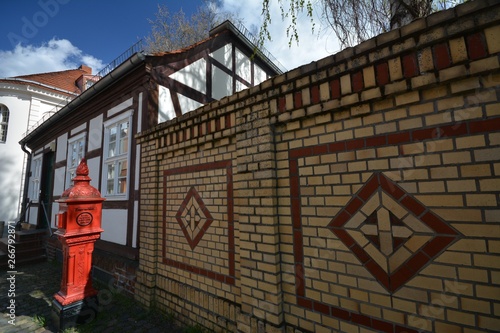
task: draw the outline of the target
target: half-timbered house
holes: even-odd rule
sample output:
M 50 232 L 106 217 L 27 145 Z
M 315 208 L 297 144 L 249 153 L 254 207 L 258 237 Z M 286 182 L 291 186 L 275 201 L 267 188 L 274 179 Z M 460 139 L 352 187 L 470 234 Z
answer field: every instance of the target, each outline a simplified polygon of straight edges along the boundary
M 140 150 L 133 135 L 153 128 L 160 123 L 178 117 L 201 106 L 255 85 L 281 72 L 279 68 L 261 51 L 257 51 L 248 34 L 243 32 L 227 21 L 212 31 L 207 39 L 181 50 L 156 54 L 136 52 L 107 74 L 102 76 L 69 104 L 23 138 L 20 142 L 23 148 L 31 152 L 31 167 L 26 177 L 29 187 L 24 200 L 26 204 L 40 191 L 48 195 L 51 206 L 50 215 L 51 227 L 56 229 L 58 208 L 57 200 L 66 188 L 70 187 L 76 168 L 84 156 L 90 169 L 91 185 L 99 189 L 104 199 L 102 218 L 103 232 L 94 252 L 95 274 L 114 275 L 129 282 L 134 280 L 134 268 L 137 263 L 139 238 L 138 216 L 140 197 L 140 173 L 144 171 L 141 161 Z M 220 126 L 225 126 L 232 119 L 225 119 L 213 124 L 213 129 L 210 122 L 199 126 L 199 135 L 205 134 Z M 31 224 L 39 224 L 39 206 L 27 204 Z M 189 133 L 195 137 L 198 133 Z

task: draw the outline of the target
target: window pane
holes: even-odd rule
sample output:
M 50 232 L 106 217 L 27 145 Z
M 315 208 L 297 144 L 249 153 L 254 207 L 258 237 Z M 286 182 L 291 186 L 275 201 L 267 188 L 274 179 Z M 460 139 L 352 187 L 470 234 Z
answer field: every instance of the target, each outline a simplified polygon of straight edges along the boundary
M 82 158 L 83 160 L 84 154 L 84 147 L 85 143 L 83 139 L 79 141 L 78 142 L 78 165 L 80 162 Z
M 123 139 L 122 139 L 120 143 L 120 153 L 123 154 L 124 154 L 128 152 L 128 137 L 127 137 Z
M 107 175 L 107 179 L 109 180 L 111 180 L 109 179 L 114 180 L 114 170 L 115 168 L 113 164 L 109 164 L 108 166 Z
M 4 142 L 6 141 L 7 129 L 7 125 L 2 124 L 1 126 L 0 124 L 0 142 Z
M 120 124 L 120 138 L 124 138 L 128 136 L 128 122 L 123 122 L 125 123 Z
M 108 179 L 107 184 L 106 194 L 111 195 L 115 194 L 114 193 L 114 180 L 109 180 Z
M 112 142 L 114 143 L 110 143 L 108 153 L 108 157 L 113 157 L 117 154 L 115 154 L 116 146 L 116 142 Z
M 1 106 L 0 107 L 0 123 L 7 123 L 9 120 L 9 110 L 3 105 Z
M 76 145 L 77 144 L 73 143 L 70 148 L 71 148 L 70 157 L 70 167 L 75 168 L 77 164 L 77 160 Z
M 120 154 L 127 153 L 128 149 L 128 122 L 127 122 L 120 124 L 120 145 L 119 152 Z
M 112 142 L 116 142 L 116 133 L 117 131 L 116 127 L 110 127 L 109 130 L 110 131 L 109 136 L 109 140 L 110 144 Z
M 110 127 L 109 130 L 108 157 L 112 157 L 116 155 L 116 134 L 117 130 L 115 126 L 114 127 Z
M 127 173 L 128 163 L 125 159 L 125 161 L 120 161 L 119 164 L 119 176 L 122 177 L 126 177 Z
M 4 142 L 6 141 L 8 125 L 9 117 L 9 112 L 6 106 L 2 105 L 0 105 L 0 142 Z
M 113 193 L 114 195 L 114 187 L 115 179 L 114 181 L 115 173 L 115 167 L 113 164 L 109 164 L 107 170 L 107 181 L 106 194 L 112 195 Z
M 118 193 L 122 194 L 126 192 L 127 180 L 127 174 L 128 164 L 126 160 L 124 161 L 120 161 L 118 165 L 119 165 L 118 184 Z
M 123 194 L 126 193 L 127 185 L 127 179 L 125 178 L 120 178 L 118 182 L 118 192 L 119 194 Z

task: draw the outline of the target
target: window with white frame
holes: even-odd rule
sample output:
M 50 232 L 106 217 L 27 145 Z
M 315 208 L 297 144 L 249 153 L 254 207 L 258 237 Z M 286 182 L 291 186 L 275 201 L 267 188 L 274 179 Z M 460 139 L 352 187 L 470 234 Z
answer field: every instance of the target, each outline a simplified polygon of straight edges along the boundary
M 102 182 L 102 189 L 101 193 L 106 197 L 110 199 L 126 199 L 128 195 L 129 162 L 131 130 L 131 121 L 132 111 L 129 111 L 104 123 L 104 148 Z
M 42 155 L 39 156 L 34 158 L 33 159 L 31 165 L 31 172 L 32 170 L 31 179 L 31 184 L 30 199 L 35 202 L 38 202 L 39 198 L 40 184 L 41 177 L 42 161 Z
M 7 133 L 9 118 L 9 110 L 5 105 L 1 104 L 0 105 L 0 143 L 5 143 L 7 138 Z
M 67 168 L 67 184 L 71 184 L 72 180 L 76 175 L 76 170 L 79 164 L 85 155 L 85 141 L 86 137 L 85 132 L 68 140 L 68 145 Z

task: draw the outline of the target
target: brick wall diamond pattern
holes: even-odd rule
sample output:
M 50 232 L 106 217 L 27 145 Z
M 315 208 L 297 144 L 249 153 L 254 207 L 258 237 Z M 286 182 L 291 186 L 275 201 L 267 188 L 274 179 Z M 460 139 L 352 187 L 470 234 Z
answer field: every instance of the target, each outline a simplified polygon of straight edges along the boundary
M 191 187 L 175 216 L 192 250 L 196 247 L 209 227 L 213 220 L 212 216 L 206 207 L 202 199 L 194 187 Z
M 426 265 L 459 237 L 459 233 L 384 175 L 376 172 L 330 223 L 328 227 L 355 255 L 372 275 L 390 292 L 394 292 L 412 278 Z

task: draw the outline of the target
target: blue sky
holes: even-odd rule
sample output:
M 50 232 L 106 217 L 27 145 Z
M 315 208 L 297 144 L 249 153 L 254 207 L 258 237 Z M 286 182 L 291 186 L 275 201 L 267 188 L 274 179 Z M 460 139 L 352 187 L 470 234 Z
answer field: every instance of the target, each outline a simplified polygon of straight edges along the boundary
M 139 40 L 149 34 L 151 27 L 147 19 L 154 19 L 159 4 L 165 4 L 173 14 L 182 8 L 187 15 L 203 4 L 202 0 L 163 1 L 147 0 L 2 0 L 0 7 L 2 18 L 0 22 L 0 77 L 4 77 L 74 68 L 84 63 L 95 69 L 106 65 Z M 286 28 L 279 15 L 279 8 L 275 8 L 277 13 L 272 26 L 273 42 L 266 44 L 266 48 L 288 69 L 319 59 L 338 50 L 329 46 L 328 36 L 312 35 L 306 22 L 300 45 L 290 49 L 284 32 Z M 221 5 L 224 10 L 231 11 L 241 17 L 248 28 L 260 26 L 261 0 L 222 0 Z M 326 47 L 318 51 L 318 38 L 324 38 L 319 42 Z M 311 54 L 309 44 L 314 44 L 315 52 Z M 288 56 L 292 50 L 295 57 Z

